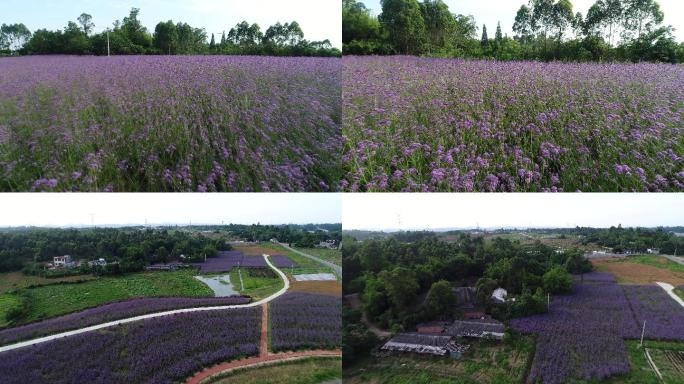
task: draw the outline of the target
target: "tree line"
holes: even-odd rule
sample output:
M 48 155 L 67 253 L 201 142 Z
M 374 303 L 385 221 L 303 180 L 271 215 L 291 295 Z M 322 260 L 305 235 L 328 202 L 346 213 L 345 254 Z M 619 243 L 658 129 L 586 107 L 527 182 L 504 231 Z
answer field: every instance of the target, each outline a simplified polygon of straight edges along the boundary
M 84 13 L 79 16 L 76 21 L 69 21 L 64 30 L 54 30 L 42 29 L 32 32 L 23 24 L 3 24 L 0 29 L 0 54 L 19 54 L 23 55 L 46 54 L 101 55 L 110 53 L 114 55 L 148 54 L 163 55 L 196 55 L 200 54 L 233 55 L 313 56 L 340 56 L 340 51 L 332 46 L 329 40 L 319 41 L 306 40 L 300 25 L 295 21 L 283 24 L 279 22 L 269 27 L 263 33 L 259 24 L 242 21 L 225 33 L 218 37 L 213 34 L 209 37 L 205 29 L 194 27 L 186 23 L 169 21 L 158 23 L 152 33 L 139 21 L 140 9 L 132 8 L 128 16 L 114 22 L 112 27 L 99 33 L 94 33 L 95 26 L 91 15 Z
M 178 260 L 181 255 L 187 256 L 186 261 L 202 261 L 205 255 L 211 257 L 215 256 L 218 250 L 226 250 L 230 248 L 222 241 L 215 240 L 190 232 L 165 229 L 136 228 L 54 229 L 39 229 L 35 228 L 11 230 L 0 232 L 0 272 L 5 272 L 23 270 L 27 273 L 37 273 L 43 270 L 42 263 L 52 262 L 54 256 L 71 255 L 74 260 L 94 260 L 104 257 L 108 262 L 119 261 L 115 272 L 129 272 L 142 270 L 148 264 Z
M 574 12 L 571 0 L 531 0 L 517 11 L 513 26 L 514 36 L 503 35 L 499 22 L 492 38 L 485 24 L 480 29 L 474 17 L 453 13 L 442 0 L 381 0 L 382 13 L 376 18 L 362 2 L 354 0 L 343 0 L 343 53 L 360 55 L 371 54 L 402 54 L 444 57 L 485 58 L 501 60 L 586 61 L 643 61 L 677 63 L 684 62 L 684 43 L 676 43 L 673 26 L 663 25 L 664 14 L 656 0 L 597 0 L 585 14 Z

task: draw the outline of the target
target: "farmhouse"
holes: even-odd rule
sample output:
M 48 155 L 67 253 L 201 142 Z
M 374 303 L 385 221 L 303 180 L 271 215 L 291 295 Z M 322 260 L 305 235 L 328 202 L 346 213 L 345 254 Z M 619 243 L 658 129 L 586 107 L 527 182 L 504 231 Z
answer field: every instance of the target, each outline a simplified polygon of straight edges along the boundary
M 176 262 L 166 264 L 162 263 L 152 264 L 148 266 L 145 267 L 145 270 L 152 271 L 174 271 L 185 266 L 184 264 Z
M 397 352 L 407 352 L 421 354 L 427 354 L 441 356 L 445 356 L 448 352 L 447 345 L 452 341 L 452 336 L 430 335 L 415 333 L 400 333 L 391 338 L 390 340 L 381 347 L 381 350 Z
M 99 258 L 98 260 L 88 261 L 88 266 L 91 267 L 103 267 L 107 266 L 107 263 L 105 259 L 103 258 Z
M 450 323 L 441 321 L 430 321 L 432 322 L 427 322 L 419 324 L 416 327 L 418 333 L 423 334 L 439 334 L 443 333 Z
M 57 256 L 53 257 L 53 267 L 56 268 L 72 268 L 76 267 L 76 264 L 72 259 L 70 255 L 66 255 L 62 256 Z
M 460 309 L 474 309 L 476 302 L 476 289 L 473 287 L 457 287 L 451 288 L 456 298 L 456 307 Z
M 499 340 L 503 339 L 505 328 L 504 324 L 494 319 L 481 319 L 477 320 L 457 320 L 449 327 L 445 330 L 445 334 L 457 337 L 491 338 Z
M 648 254 L 652 254 L 656 255 L 660 254 L 660 249 L 656 248 L 648 248 L 647 251 Z
M 335 249 L 337 248 L 336 241 L 334 240 L 325 240 L 327 241 L 322 241 L 315 247 L 320 248 Z

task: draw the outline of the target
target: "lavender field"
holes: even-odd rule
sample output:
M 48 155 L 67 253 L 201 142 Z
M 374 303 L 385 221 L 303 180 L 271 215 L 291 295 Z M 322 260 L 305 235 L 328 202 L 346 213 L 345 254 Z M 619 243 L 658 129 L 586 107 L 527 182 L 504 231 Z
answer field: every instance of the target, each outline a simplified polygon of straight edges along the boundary
M 531 383 L 540 382 L 546 384 L 566 383 L 575 380 L 598 380 L 630 372 L 630 364 L 624 339 L 639 339 L 643 320 L 647 321 L 645 339 L 684 341 L 684 309 L 667 295 L 663 289 L 657 286 L 624 286 L 616 284 L 612 274 L 593 272 L 585 275 L 583 284 L 575 284 L 572 295 L 555 297 L 548 313 L 510 320 L 511 327 L 521 332 L 538 334 L 536 351 L 527 381 Z
M 204 367 L 246 356 L 257 356 L 260 334 L 261 308 L 249 308 L 240 310 L 197 312 L 153 319 L 99 331 L 78 335 L 12 351 L 0 353 L 0 375 L 3 383 L 125 383 L 166 383 L 181 382 Z
M 337 59 L 204 56 L 146 57 L 39 57 L 0 58 L 0 191 L 322 191 L 337 190 L 342 171 L 340 162 L 341 142 L 341 61 Z
M 343 62 L 343 101 L 344 173 L 342 189 L 351 191 L 684 191 L 684 67 L 658 64 L 580 64 L 472 61 L 400 57 L 344 57 Z
M 303 349 L 329 349 L 340 348 L 342 341 L 342 305 L 340 297 L 320 294 L 290 292 L 276 299 L 270 306 L 271 316 L 272 350 L 277 351 Z
M 0 329 L 0 346 L 26 340 L 79 328 L 145 314 L 183 308 L 249 304 L 253 300 L 246 296 L 231 296 L 227 297 L 207 298 L 185 298 L 179 297 L 145 298 L 128 300 L 107 304 L 62 316 L 7 329 Z

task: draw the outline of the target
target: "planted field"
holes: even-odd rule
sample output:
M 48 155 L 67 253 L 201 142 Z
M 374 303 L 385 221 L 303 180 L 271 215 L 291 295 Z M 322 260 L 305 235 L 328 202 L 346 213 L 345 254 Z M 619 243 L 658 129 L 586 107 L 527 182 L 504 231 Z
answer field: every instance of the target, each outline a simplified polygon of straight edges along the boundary
M 66 315 L 0 331 L 0 345 L 10 344 L 18 341 L 30 339 L 107 322 L 145 314 L 183 308 L 215 306 L 246 304 L 252 301 L 250 297 L 237 296 L 235 297 L 211 298 L 149 298 L 128 300 L 120 302 L 107 304 Z
M 650 64 L 622 65 L 471 61 L 400 57 L 344 57 L 343 62 L 343 106 L 344 110 L 343 133 L 345 140 L 343 189 L 352 191 L 683 191 L 684 184 L 682 127 L 684 123 L 684 69 L 680 66 Z
M 650 339 L 663 340 L 684 341 L 684 308 L 667 294 L 663 289 L 658 286 L 623 286 L 624 291 L 637 322 L 641 326 L 646 320 L 646 326 L 645 337 Z
M 337 190 L 341 172 L 339 156 L 341 150 L 340 59 L 313 58 L 219 57 L 204 56 L 146 57 L 34 57 L 0 59 L 0 190 L 13 191 L 323 191 Z
M 3 383 L 73 383 L 77 382 L 100 383 L 168 383 L 182 381 L 203 367 L 245 356 L 252 356 L 258 353 L 261 311 L 260 307 L 235 310 L 199 312 L 158 318 L 74 336 L 12 351 L 0 353 L 0 371 L 3 375 Z M 202 330 L 197 333 L 190 330 Z
M 241 294 L 251 296 L 256 301 L 269 296 L 280 290 L 284 285 L 283 280 L 271 269 L 246 269 L 233 269 L 230 274 L 234 289 L 239 290 Z
M 676 286 L 684 283 L 684 271 L 680 271 L 670 268 L 670 264 L 654 261 L 655 259 L 668 260 L 655 256 L 644 256 L 640 257 L 631 257 L 619 259 L 591 260 L 597 270 L 613 274 L 621 284 L 628 284 L 649 285 L 655 282 L 666 282 Z
M 295 293 L 288 293 L 276 299 L 269 305 L 271 334 L 271 350 L 276 351 L 306 349 L 335 349 L 341 347 L 342 340 L 342 311 L 341 298 L 337 296 L 323 295 L 297 292 Z
M 80 283 L 54 284 L 27 289 L 31 298 L 30 312 L 23 322 L 30 322 L 98 306 L 103 304 L 127 299 L 145 297 L 176 297 L 180 296 L 195 297 L 213 297 L 213 291 L 204 284 L 193 278 L 193 271 L 186 270 L 175 272 L 149 272 L 126 275 L 118 277 L 105 277 Z

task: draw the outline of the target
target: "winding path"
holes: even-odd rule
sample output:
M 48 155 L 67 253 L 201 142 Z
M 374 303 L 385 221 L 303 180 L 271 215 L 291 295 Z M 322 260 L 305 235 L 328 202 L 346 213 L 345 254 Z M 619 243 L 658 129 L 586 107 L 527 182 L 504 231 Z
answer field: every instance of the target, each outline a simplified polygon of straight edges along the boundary
M 278 243 L 283 247 L 297 254 L 308 258 L 318 262 L 333 269 L 339 279 L 342 275 L 342 267 L 330 262 L 317 257 L 305 253 L 290 247 L 284 243 Z
M 286 293 L 290 285 L 289 280 L 284 273 L 270 262 L 268 255 L 264 254 L 263 256 L 267 264 L 274 270 L 275 270 L 284 282 L 284 287 L 274 294 L 270 296 L 258 301 L 240 305 L 232 305 L 208 307 L 199 307 L 179 309 L 147 314 L 94 325 L 74 330 L 59 333 L 52 335 L 8 345 L 0 347 L 0 353 L 24 347 L 38 344 L 62 338 L 110 327 L 148 319 L 177 314 L 205 311 L 233 309 L 255 307 L 265 305 L 269 302 Z
M 683 307 L 684 307 L 684 300 L 677 295 L 674 291 L 675 287 L 672 285 L 668 283 L 658 282 L 655 283 L 665 290 L 668 294 L 670 296 L 676 301 Z

